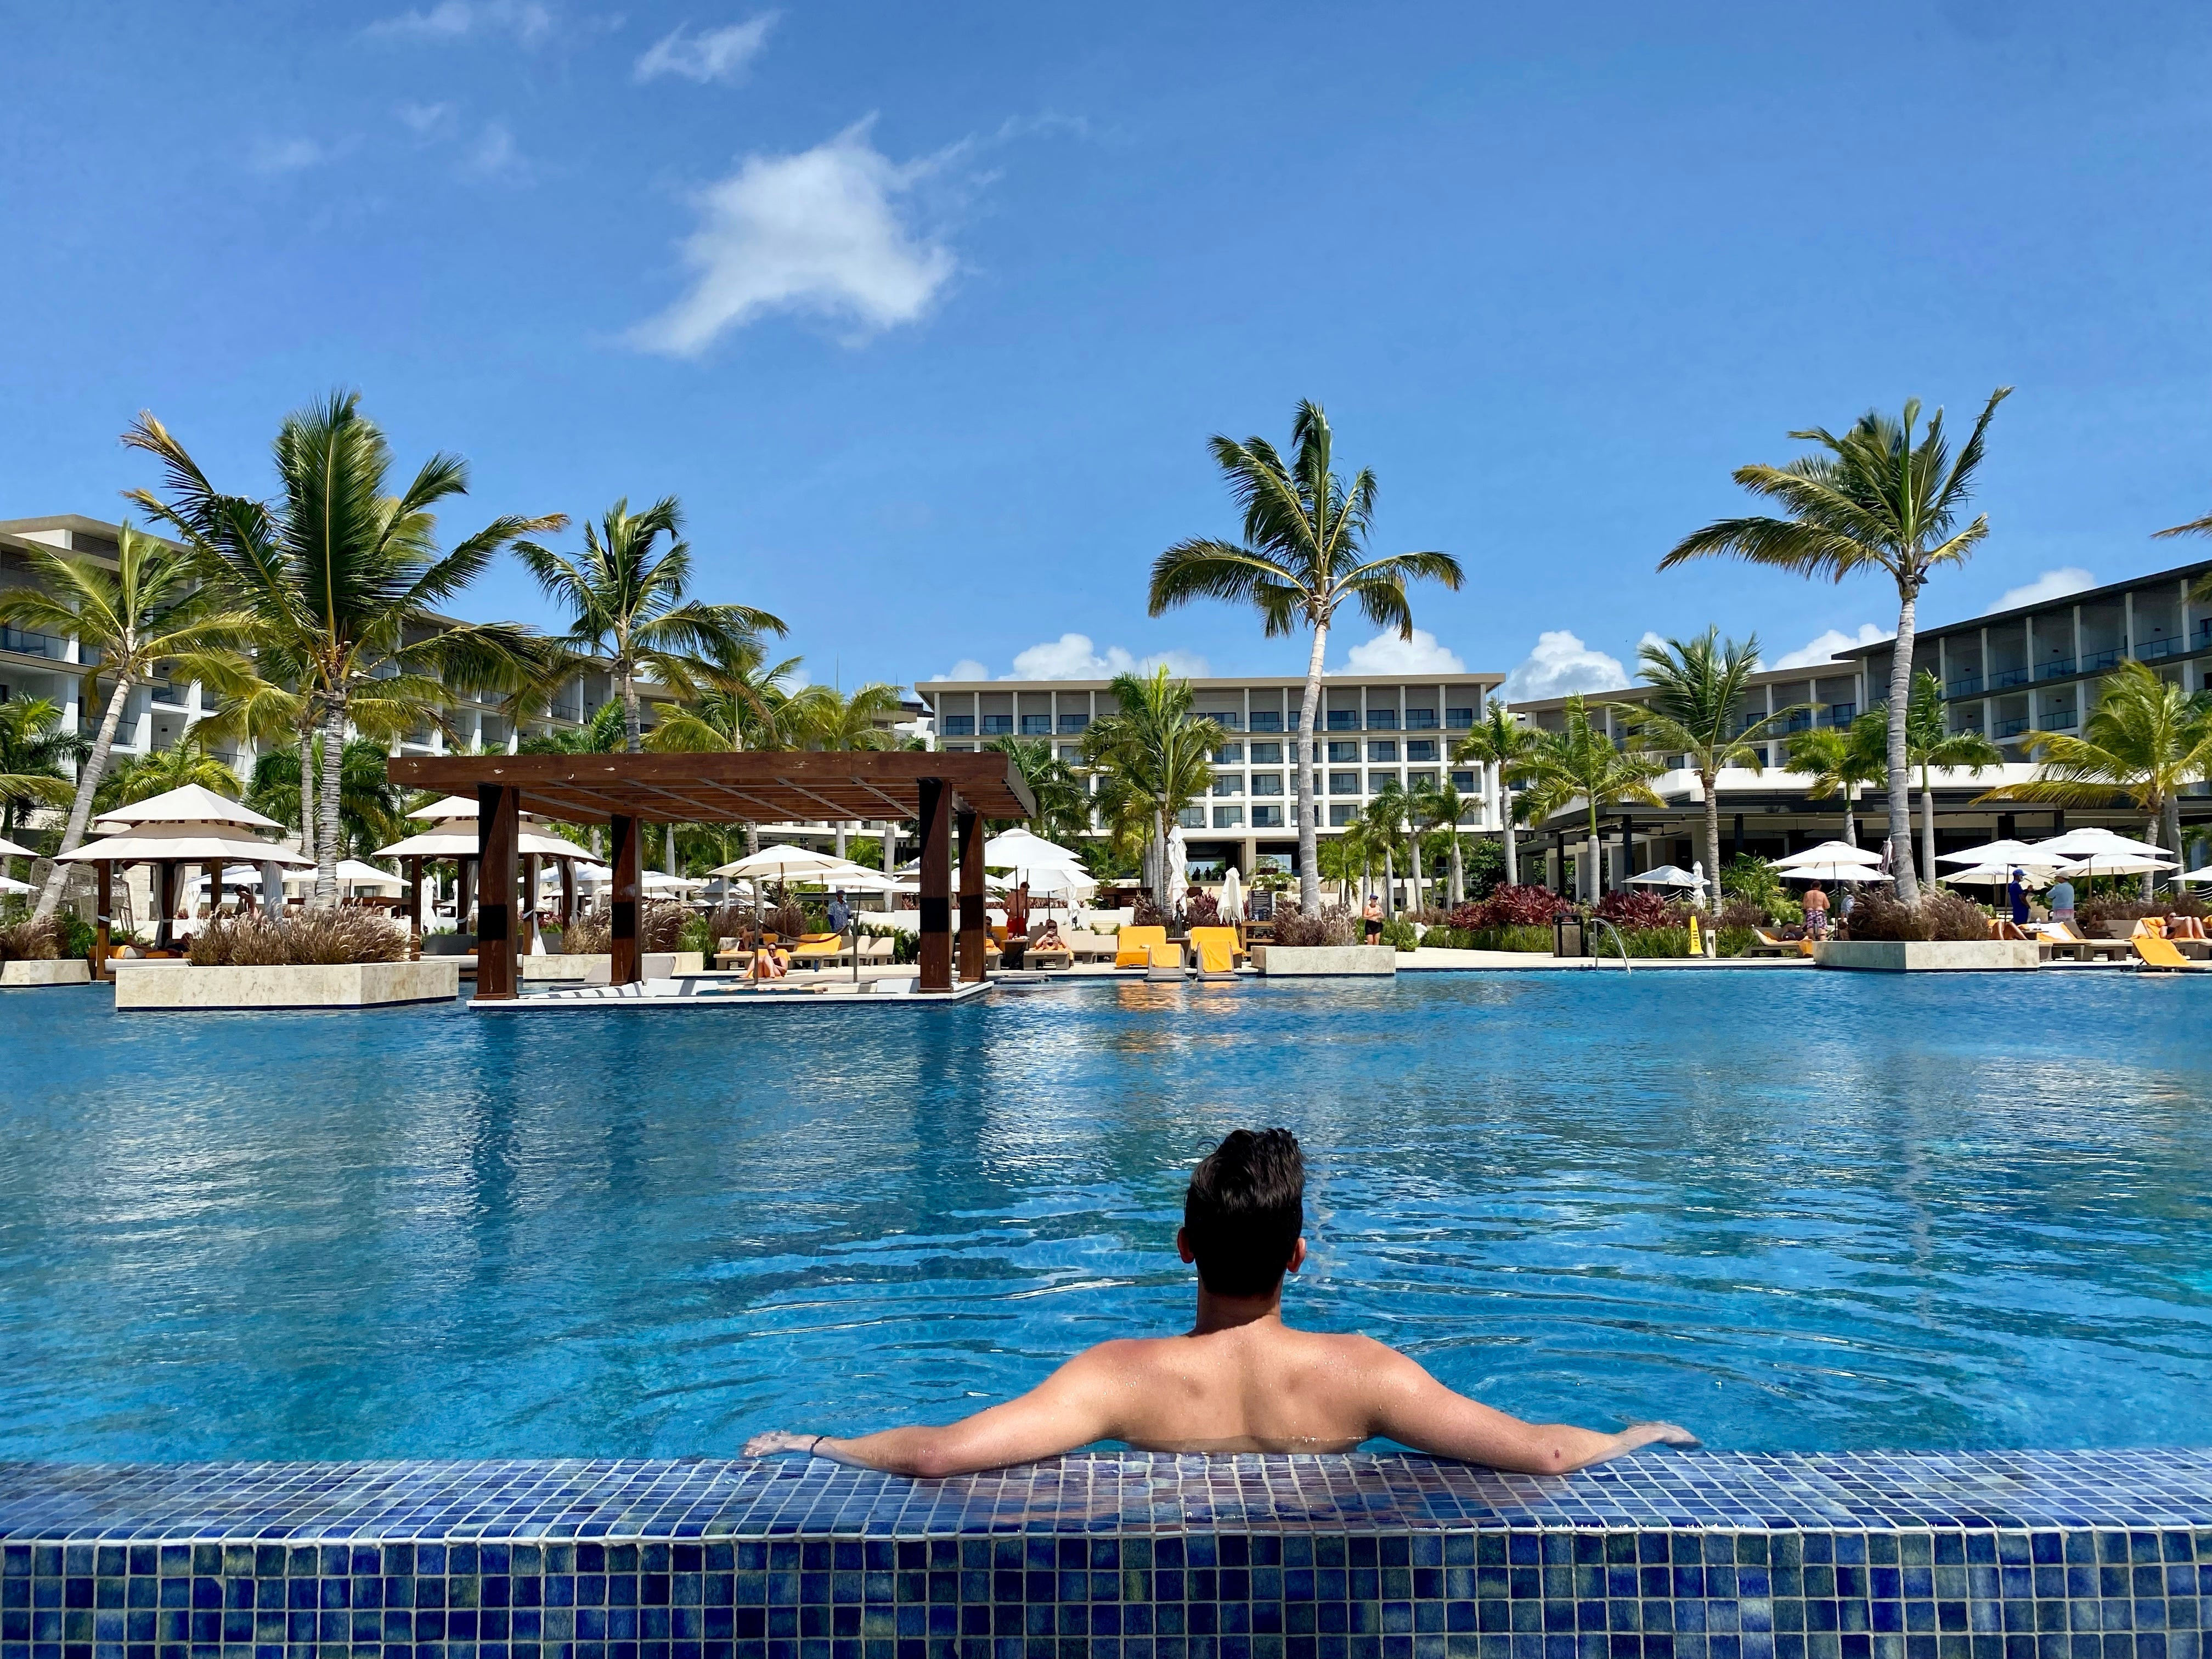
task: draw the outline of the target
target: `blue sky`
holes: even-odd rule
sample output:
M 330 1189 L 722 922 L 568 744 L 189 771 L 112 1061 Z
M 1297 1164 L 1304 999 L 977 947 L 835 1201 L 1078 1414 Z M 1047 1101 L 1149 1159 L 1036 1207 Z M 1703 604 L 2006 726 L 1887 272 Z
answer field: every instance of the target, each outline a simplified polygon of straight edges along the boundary
M 474 517 L 680 496 L 707 595 L 781 612 L 815 678 L 918 679 L 970 661 L 996 674 L 1167 653 L 1225 672 L 1297 672 L 1304 652 L 1218 606 L 1146 618 L 1147 564 L 1171 540 L 1235 527 L 1203 444 L 1214 431 L 1283 439 L 1299 397 L 1327 405 L 1346 461 L 1380 473 L 1379 548 L 1447 548 L 1468 567 L 1466 591 L 1416 596 L 1425 647 L 1545 691 L 1601 679 L 1645 631 L 1758 630 L 1769 658 L 1893 619 L 1894 594 L 1718 566 L 1658 575 L 1655 562 L 1680 533 L 1741 506 L 1729 468 L 1796 453 L 1785 433 L 1917 396 L 1964 419 L 2007 382 L 1981 497 L 1994 532 L 1971 566 L 1930 592 L 1931 620 L 1972 614 L 2021 587 L 2118 578 L 2191 556 L 2147 532 L 2212 509 L 2212 410 L 2207 401 L 2212 14 L 2202 7 L 1945 0 L 1909 6 L 1249 6 L 573 5 L 564 0 L 372 0 L 364 7 L 231 4 L 19 8 L 9 18 L 10 97 L 0 103 L 1 515 L 118 512 L 117 490 L 155 480 L 115 435 L 150 407 L 229 485 L 266 489 L 265 445 L 283 412 L 334 385 L 357 386 L 407 461 L 445 447 L 472 462 Z M 553 620 L 512 566 L 471 595 L 471 612 Z M 1352 625 L 1330 655 L 1339 667 L 1373 629 Z

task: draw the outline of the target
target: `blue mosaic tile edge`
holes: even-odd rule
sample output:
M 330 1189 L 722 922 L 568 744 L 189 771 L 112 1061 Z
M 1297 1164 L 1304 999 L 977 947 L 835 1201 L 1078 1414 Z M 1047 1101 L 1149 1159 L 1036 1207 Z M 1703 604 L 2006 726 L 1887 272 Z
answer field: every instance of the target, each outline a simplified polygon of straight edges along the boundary
M 0 1463 L 0 1540 L 472 1540 L 951 1538 L 990 1534 L 1393 1534 L 1496 1530 L 1651 1531 L 1864 1531 L 1900 1529 L 2189 1529 L 2212 1527 L 2212 1449 L 1923 1454 L 1760 1455 L 1654 1450 L 1566 1478 L 1510 1475 L 1415 1455 L 1231 1456 L 1092 1453 L 987 1474 L 923 1482 L 805 1461 L 623 1460 L 155 1464 Z

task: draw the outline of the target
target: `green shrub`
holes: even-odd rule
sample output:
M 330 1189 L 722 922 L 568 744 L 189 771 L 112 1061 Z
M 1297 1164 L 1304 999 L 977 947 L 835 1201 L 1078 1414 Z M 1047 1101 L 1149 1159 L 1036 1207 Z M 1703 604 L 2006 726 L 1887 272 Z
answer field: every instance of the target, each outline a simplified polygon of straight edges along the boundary
M 1690 955 L 1687 928 L 1654 927 L 1624 927 L 1620 930 L 1624 946 L 1631 957 L 1685 957 Z
M 1717 955 L 1725 957 L 1741 957 L 1758 944 L 1755 929 L 1748 927 L 1725 926 L 1717 929 L 1715 933 Z
M 1516 925 L 1502 927 L 1476 930 L 1465 936 L 1471 941 L 1468 948 L 1547 955 L 1553 949 L 1554 932 L 1549 926 Z
M 1422 936 L 1421 943 L 1425 948 L 1443 949 L 1474 949 L 1476 935 L 1470 930 L 1455 927 L 1446 924 L 1431 925 Z
M 1393 918 L 1383 921 L 1379 942 L 1391 946 L 1400 951 L 1413 951 L 1419 943 L 1413 925 L 1402 918 Z
M 719 941 L 707 916 L 696 915 L 686 919 L 679 931 L 677 949 L 682 951 L 698 951 L 711 958 L 719 948 Z
M 62 957 L 74 959 L 90 959 L 97 945 L 97 931 L 94 923 L 84 920 L 72 912 L 62 911 L 55 918 L 58 928 L 58 948 Z

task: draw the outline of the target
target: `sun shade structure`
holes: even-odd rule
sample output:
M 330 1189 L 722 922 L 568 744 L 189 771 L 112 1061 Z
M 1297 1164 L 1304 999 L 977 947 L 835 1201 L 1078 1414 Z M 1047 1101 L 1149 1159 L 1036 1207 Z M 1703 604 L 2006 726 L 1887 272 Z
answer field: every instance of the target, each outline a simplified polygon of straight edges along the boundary
M 1782 871 L 1796 870 L 1810 866 L 1826 866 L 1838 865 L 1862 865 L 1872 867 L 1878 866 L 1882 860 L 1880 853 L 1832 840 L 1778 860 L 1769 860 L 1771 867 Z
M 960 845 L 960 970 L 963 981 L 982 980 L 988 931 L 985 902 L 982 821 L 1029 819 L 1036 805 L 1012 757 L 998 752 L 830 751 L 396 757 L 386 763 L 392 781 L 411 787 L 476 796 L 483 897 L 479 900 L 477 1000 L 511 1000 L 515 994 L 515 937 L 510 917 L 515 890 L 518 836 L 523 815 L 610 826 L 613 946 L 610 980 L 618 985 L 642 978 L 636 927 L 642 889 L 639 826 L 650 823 L 770 823 L 793 820 L 915 819 L 921 830 L 920 990 L 952 991 L 951 853 L 956 829 Z

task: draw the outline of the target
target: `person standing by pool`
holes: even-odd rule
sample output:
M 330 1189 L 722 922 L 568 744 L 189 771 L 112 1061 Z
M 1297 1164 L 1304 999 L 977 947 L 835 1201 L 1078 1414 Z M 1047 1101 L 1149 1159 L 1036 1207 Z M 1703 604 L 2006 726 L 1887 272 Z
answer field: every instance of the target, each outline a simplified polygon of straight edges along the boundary
M 2062 874 L 2050 890 L 2047 897 L 2051 919 L 2055 921 L 2071 924 L 2075 917 L 2075 892 L 2069 878 Z
M 1379 942 L 1382 934 L 1383 917 L 1379 898 L 1370 896 L 1364 909 L 1364 937 L 1365 942 L 1371 945 Z
M 2011 921 L 2017 925 L 2026 924 L 2032 920 L 2027 895 L 2027 891 L 2025 873 L 2020 867 L 2014 867 L 2011 872 L 2007 888 Z
M 850 921 L 850 913 L 842 894 L 832 893 L 827 907 L 826 916 L 830 932 L 842 934 Z
M 1807 889 L 1802 902 L 1807 937 L 1816 939 L 1826 939 L 1828 927 L 1829 899 L 1816 882 Z
M 1511 1472 L 1565 1474 L 1652 1443 L 1696 1444 L 1695 1437 L 1674 1425 L 1646 1422 L 1612 1434 L 1562 1424 L 1531 1425 L 1450 1391 L 1407 1356 L 1364 1336 L 1296 1331 L 1281 1319 L 1283 1281 L 1304 1264 L 1303 1153 L 1290 1130 L 1233 1131 L 1193 1173 L 1176 1247 L 1182 1260 L 1197 1267 L 1197 1320 L 1183 1336 L 1106 1341 L 1075 1357 L 1030 1393 L 945 1427 L 908 1426 L 851 1438 L 778 1431 L 752 1436 L 744 1449 L 749 1457 L 797 1451 L 853 1466 L 933 1478 L 1038 1461 L 1103 1440 L 1120 1440 L 1142 1449 L 1186 1453 L 1346 1452 L 1370 1437 L 1386 1437 L 1416 1449 Z

